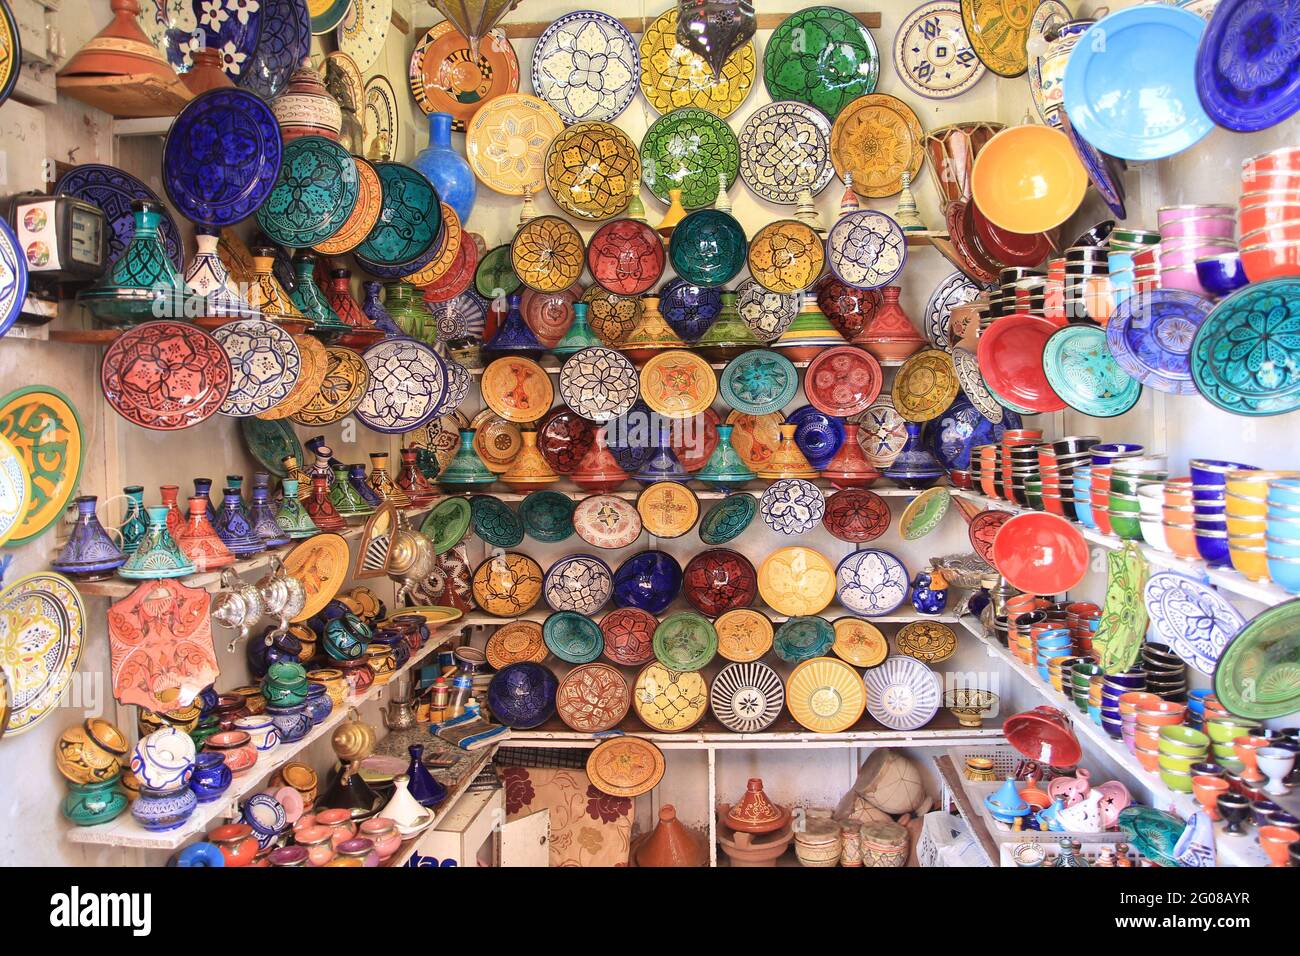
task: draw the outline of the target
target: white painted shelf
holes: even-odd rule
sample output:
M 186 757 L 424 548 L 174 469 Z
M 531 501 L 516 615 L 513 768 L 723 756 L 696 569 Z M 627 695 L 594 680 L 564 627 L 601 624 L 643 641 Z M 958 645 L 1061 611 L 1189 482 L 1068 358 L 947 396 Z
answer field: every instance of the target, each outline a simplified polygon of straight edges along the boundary
M 540 360 L 534 360 L 543 370 L 552 375 L 558 375 L 564 361 L 558 357 L 548 354 Z M 895 368 L 900 367 L 905 363 L 901 360 L 878 360 L 881 368 Z M 477 377 L 481 377 L 487 365 L 491 365 L 491 360 L 487 359 L 482 367 L 469 369 L 470 374 Z M 716 370 L 726 369 L 728 362 L 709 362 L 710 367 Z M 810 361 L 802 360 L 790 363 L 796 368 L 805 369 L 810 365 Z M 762 351 L 770 350 L 768 346 L 760 345 L 755 345 L 752 350 Z M 689 347 L 682 350 L 695 354 L 700 354 Z
M 536 608 L 524 614 L 512 617 L 500 617 L 479 612 L 472 612 L 465 615 L 455 623 L 459 626 L 501 626 L 517 620 L 526 620 L 542 623 L 553 613 L 549 608 Z M 909 605 L 889 614 L 862 618 L 872 623 L 909 623 L 922 620 L 935 621 L 952 624 L 960 621 L 958 614 L 946 612 L 938 615 L 922 615 Z M 833 604 L 820 612 L 819 616 L 832 620 L 847 616 L 860 616 L 837 604 Z M 750 609 L 759 611 L 775 624 L 789 619 L 788 615 L 782 615 L 763 605 L 752 605 Z M 677 601 L 656 617 L 661 618 L 678 611 L 690 611 L 695 609 L 683 601 Z M 602 614 L 599 618 L 592 618 L 598 621 L 606 615 Z

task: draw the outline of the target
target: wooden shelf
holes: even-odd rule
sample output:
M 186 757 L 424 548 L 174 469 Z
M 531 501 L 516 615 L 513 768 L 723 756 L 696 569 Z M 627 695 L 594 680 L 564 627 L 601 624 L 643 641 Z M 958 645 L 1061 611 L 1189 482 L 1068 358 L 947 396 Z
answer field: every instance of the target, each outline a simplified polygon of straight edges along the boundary
M 998 867 L 1000 855 L 999 849 L 984 820 L 971 802 L 966 792 L 960 773 L 953 763 L 951 757 L 945 754 L 934 758 L 935 766 L 957 806 L 959 815 L 975 838 L 983 854 L 991 866 Z

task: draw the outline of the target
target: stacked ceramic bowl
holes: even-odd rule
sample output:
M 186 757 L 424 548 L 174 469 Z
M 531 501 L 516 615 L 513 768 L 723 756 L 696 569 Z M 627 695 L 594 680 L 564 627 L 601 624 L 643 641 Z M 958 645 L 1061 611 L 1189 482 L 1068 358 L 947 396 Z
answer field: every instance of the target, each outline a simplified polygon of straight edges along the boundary
M 1142 540 L 1140 491 L 1144 488 L 1161 487 L 1168 476 L 1165 456 L 1137 456 L 1120 459 L 1113 465 L 1108 498 L 1108 510 L 1113 533 L 1125 540 Z
M 1214 696 L 1211 688 L 1197 688 L 1189 691 L 1187 698 L 1187 711 L 1185 723 L 1197 729 L 1203 729 L 1207 702 Z M 1213 699 L 1217 704 L 1217 698 Z
M 1146 673 L 1140 668 L 1134 668 L 1124 673 L 1104 676 L 1101 681 L 1100 708 L 1100 725 L 1112 737 L 1119 740 L 1122 736 L 1122 721 L 1118 703 L 1120 696 L 1131 691 L 1145 690 Z
M 1038 461 L 1038 445 L 1042 440 L 1042 431 L 1035 429 L 1007 429 L 1002 436 L 1002 475 L 1004 491 L 1010 499 L 1022 505 L 1029 504 L 1028 494 L 1031 483 L 1037 496 L 1041 498 L 1041 484 Z
M 1157 212 L 1160 235 L 1160 283 L 1162 288 L 1174 288 L 1200 295 L 1207 294 L 1200 283 L 1196 264 L 1198 259 L 1237 252 L 1234 211 L 1231 206 L 1195 204 L 1165 207 Z
M 1181 703 L 1165 701 L 1154 695 L 1143 692 L 1129 698 L 1129 706 L 1133 708 L 1132 725 L 1133 734 L 1131 745 L 1125 736 L 1125 741 L 1146 771 L 1156 772 L 1159 768 L 1160 736 L 1165 728 L 1179 726 L 1183 723 L 1186 707 Z
M 1108 318 L 1114 305 L 1109 281 L 1108 249 L 1102 245 L 1072 246 L 1065 251 L 1065 273 L 1063 291 L 1063 306 L 1066 318 L 1070 323 L 1103 324 Z
M 1164 532 L 1163 510 L 1164 504 L 1165 482 L 1154 482 L 1138 487 L 1138 500 L 1139 510 L 1138 521 L 1142 539 L 1155 550 L 1165 552 L 1170 551 Z
M 1196 547 L 1200 557 L 1211 565 L 1225 565 L 1229 563 L 1228 536 L 1226 521 L 1226 477 L 1229 472 L 1241 470 L 1256 470 L 1254 466 L 1234 462 L 1209 459 L 1195 459 L 1190 462 Z
M 1142 647 L 1141 656 L 1141 666 L 1146 675 L 1145 690 L 1167 701 L 1185 701 L 1187 690 L 1187 671 L 1185 661 L 1167 645 L 1147 641 Z
M 1060 323 L 1065 321 L 1064 297 L 1065 269 L 1066 261 L 1064 256 L 1048 259 L 1047 272 L 1044 293 L 1044 315 L 1055 322 Z
M 1156 290 L 1161 287 L 1160 261 L 1160 245 L 1146 246 L 1132 253 L 1133 259 L 1133 294 L 1140 294 Z
M 1251 735 L 1257 729 L 1245 721 L 1222 711 L 1221 705 L 1212 713 L 1208 700 L 1203 723 L 1203 731 L 1208 736 L 1213 760 L 1234 772 L 1240 772 L 1243 766 L 1237 754 L 1234 742 L 1239 737 Z
M 1283 478 L 1268 482 L 1266 502 L 1266 559 L 1269 575 L 1274 582 L 1291 593 L 1300 593 L 1300 478 Z
M 1074 482 L 1076 471 L 1081 466 L 1089 466 L 1091 462 L 1090 449 L 1100 441 L 1099 436 L 1069 436 L 1055 440 L 1040 449 L 1039 459 L 1041 480 L 1046 504 L 1049 481 L 1059 500 L 1059 509 L 1047 508 L 1072 520 L 1076 518 L 1073 506 L 1075 501 Z
M 1241 240 L 1241 260 L 1246 274 L 1253 283 L 1271 278 L 1300 275 L 1300 146 L 1280 148 L 1243 161 L 1242 192 L 1238 212 Z
M 1098 530 L 1092 515 L 1091 498 L 1090 492 L 1092 476 L 1091 462 L 1076 467 L 1071 483 L 1073 500 L 1073 508 L 1076 520 L 1086 528 L 1093 530 Z
M 1300 478 L 1300 472 L 1285 471 L 1242 470 L 1228 472 L 1225 476 L 1225 518 L 1229 555 L 1232 565 L 1238 572 L 1255 581 L 1269 581 L 1270 577 L 1268 568 L 1266 539 L 1268 486 L 1271 481 Z
M 989 313 L 992 318 L 1026 312 L 1037 315 L 1044 315 L 1047 275 L 1040 270 L 1017 266 L 1001 268 L 997 286 L 989 295 Z
M 829 819 L 808 819 L 802 829 L 795 831 L 794 838 L 796 855 L 802 866 L 819 868 L 834 867 L 839 864 L 842 852 L 842 834 L 840 825 Z
M 1027 664 L 1034 663 L 1036 631 L 1042 631 L 1046 626 L 1046 613 L 1040 610 L 1017 612 L 1009 609 L 1009 647 L 1018 660 Z
M 1111 477 L 1115 463 L 1123 459 L 1141 457 L 1144 451 L 1143 446 L 1129 443 L 1106 443 L 1093 445 L 1089 450 L 1091 461 L 1091 474 L 1088 491 L 1091 508 L 1091 519 L 1095 528 L 1106 534 L 1112 534 L 1112 529 L 1109 513 L 1109 501 Z
M 1070 630 L 1074 652 L 1085 657 L 1091 656 L 1093 651 L 1093 639 L 1100 622 L 1101 608 L 1092 602 L 1073 602 L 1068 604 L 1066 622 Z
M 1081 713 L 1087 714 L 1089 710 L 1090 694 L 1094 677 L 1099 678 L 1104 675 L 1104 671 L 1100 665 L 1090 660 L 1084 660 L 1074 665 L 1071 677 L 1072 699 Z
M 1199 558 L 1195 537 L 1195 510 L 1192 497 L 1192 478 L 1181 476 L 1167 479 L 1163 486 L 1162 529 L 1168 550 L 1179 557 L 1194 560 Z
M 1087 663 L 1089 659 L 1076 656 L 1067 655 L 1048 659 L 1048 679 L 1052 686 L 1057 692 L 1068 696 L 1072 694 L 1072 675 L 1074 666 L 1079 663 Z
M 1133 293 L 1136 276 L 1135 255 L 1144 248 L 1156 246 L 1160 240 L 1160 233 L 1144 230 L 1116 227 L 1109 236 L 1107 261 L 1113 301 L 1116 306 Z
M 1040 677 L 1046 682 L 1051 681 L 1050 663 L 1055 659 L 1069 656 L 1071 648 L 1069 631 L 1065 628 L 1050 628 L 1037 634 L 1034 643 L 1034 661 Z
M 1158 764 L 1160 779 L 1172 790 L 1188 793 L 1192 792 L 1193 765 L 1205 762 L 1210 746 L 1210 739 L 1206 734 L 1191 727 L 1180 724 L 1161 727 L 1158 746 L 1159 751 Z

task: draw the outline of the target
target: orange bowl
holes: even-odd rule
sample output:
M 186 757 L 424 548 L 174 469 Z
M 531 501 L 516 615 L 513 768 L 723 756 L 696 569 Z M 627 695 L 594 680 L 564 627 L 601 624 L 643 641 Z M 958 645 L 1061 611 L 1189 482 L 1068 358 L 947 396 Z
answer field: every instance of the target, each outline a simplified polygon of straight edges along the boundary
M 1250 247 L 1243 247 L 1240 254 L 1243 267 L 1250 282 L 1260 282 L 1269 279 L 1300 275 L 1300 243 L 1282 243 Z
M 1029 125 L 1005 129 L 991 138 L 976 158 L 972 172 L 972 198 L 981 213 L 995 225 L 1013 233 L 1026 234 L 1042 233 L 1061 225 L 1079 208 L 1088 185 L 1087 174 L 1067 136 L 1061 130 L 1046 126 Z

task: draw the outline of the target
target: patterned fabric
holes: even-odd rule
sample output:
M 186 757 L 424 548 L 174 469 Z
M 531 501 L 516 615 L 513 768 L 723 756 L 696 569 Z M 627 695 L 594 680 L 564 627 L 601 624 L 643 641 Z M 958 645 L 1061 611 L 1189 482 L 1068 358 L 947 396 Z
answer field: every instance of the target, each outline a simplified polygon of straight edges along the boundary
M 521 767 L 498 767 L 498 773 L 506 792 L 507 821 L 546 809 L 550 814 L 550 867 L 571 866 L 594 867 L 627 865 L 634 814 L 634 802 L 627 798 L 609 796 L 593 787 L 584 771 L 562 769 L 532 769 Z

